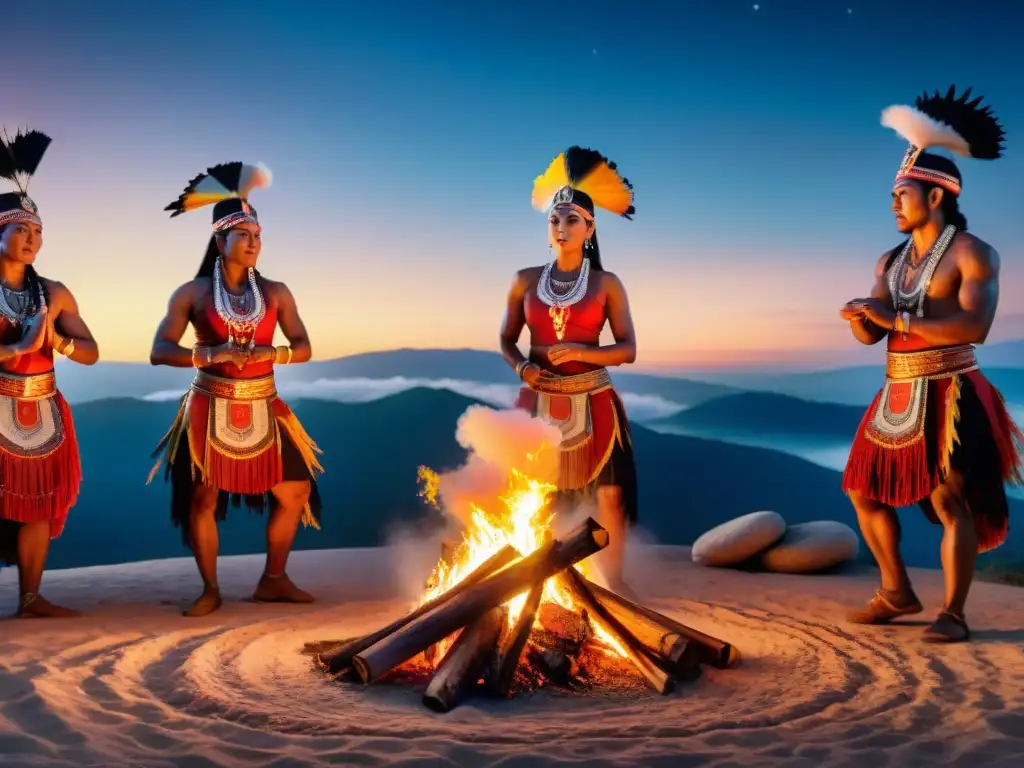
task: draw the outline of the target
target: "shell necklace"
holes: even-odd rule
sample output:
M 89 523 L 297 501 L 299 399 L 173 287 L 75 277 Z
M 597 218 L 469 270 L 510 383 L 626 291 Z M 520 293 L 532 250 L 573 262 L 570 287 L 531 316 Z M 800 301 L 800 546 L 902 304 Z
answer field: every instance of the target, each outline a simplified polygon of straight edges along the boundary
M 255 346 L 254 335 L 256 329 L 266 314 L 266 303 L 257 282 L 254 268 L 248 268 L 247 284 L 244 295 L 236 298 L 225 289 L 222 275 L 223 267 L 222 259 L 218 258 L 213 277 L 213 295 L 215 311 L 228 328 L 229 333 L 228 342 L 251 349 Z
M 583 258 L 579 274 L 576 279 L 564 293 L 555 293 L 553 284 L 567 285 L 562 281 L 556 281 L 552 279 L 552 272 L 556 262 L 552 261 L 543 270 L 537 285 L 536 291 L 538 299 L 549 307 L 549 311 L 556 337 L 560 341 L 564 340 L 566 326 L 571 312 L 570 308 L 584 298 L 588 292 L 590 269 L 590 259 Z
M 924 317 L 924 300 L 936 269 L 956 233 L 955 225 L 947 225 L 926 254 L 919 265 L 921 269 L 912 289 L 908 291 L 905 286 L 906 276 L 910 266 L 910 256 L 916 251 L 911 237 L 888 273 L 888 282 L 894 308 L 897 312 L 904 311 L 913 311 L 917 317 Z
M 41 308 L 46 306 L 46 302 L 41 285 L 37 287 L 37 301 L 32 300 L 30 289 L 26 288 L 19 292 L 0 284 L 0 314 L 10 323 L 15 326 L 23 324 L 28 318 L 35 315 Z

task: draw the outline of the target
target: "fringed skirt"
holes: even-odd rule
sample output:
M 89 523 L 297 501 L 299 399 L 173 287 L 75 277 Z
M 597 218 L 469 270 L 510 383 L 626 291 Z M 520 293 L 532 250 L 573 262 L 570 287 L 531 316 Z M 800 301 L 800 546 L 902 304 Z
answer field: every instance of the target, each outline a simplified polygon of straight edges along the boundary
M 165 476 L 171 483 L 171 515 L 174 525 L 181 528 L 184 543 L 188 545 L 187 531 L 194 488 L 199 484 L 219 489 L 215 517 L 221 521 L 226 518 L 229 505 L 237 508 L 243 505 L 252 513 L 263 514 L 273 503 L 272 488 L 286 481 L 309 481 L 310 494 L 301 519 L 305 526 L 320 528 L 322 505 L 315 476 L 324 471 L 316 457 L 321 451 L 286 403 L 277 396 L 240 400 L 229 399 L 192 388 L 181 400 L 174 424 L 159 444 L 154 456 L 162 456 L 149 475 L 152 481 L 161 463 L 166 462 Z
M 571 505 L 588 499 L 601 487 L 615 487 L 619 489 L 627 521 L 632 524 L 638 520 L 638 489 L 636 468 L 629 424 L 622 401 L 614 389 L 607 387 L 593 393 L 578 393 L 570 396 L 546 395 L 524 386 L 517 397 L 516 407 L 529 411 L 534 416 L 559 426 L 564 436 L 560 452 L 557 502 Z
M 855 438 L 843 477 L 843 490 L 847 493 L 855 492 L 893 507 L 919 505 L 932 523 L 940 523 L 929 497 L 953 471 L 963 479 L 963 503 L 976 522 L 979 554 L 1000 546 L 1007 536 L 1009 520 L 1005 483 L 1022 484 L 1024 435 L 1012 421 L 999 391 L 977 369 L 943 378 L 914 380 L 898 391 L 891 384 L 879 392 L 866 413 Z M 886 411 L 890 420 L 904 418 L 903 435 L 888 434 L 877 427 Z M 908 387 L 922 387 L 919 393 Z
M 0 394 L 0 565 L 16 563 L 18 531 L 23 523 L 49 522 L 50 538 L 58 538 L 63 531 L 70 509 L 77 501 L 82 477 L 81 462 L 71 410 L 61 394 L 52 385 L 53 377 L 52 373 L 29 376 L 0 375 L 0 393 L 22 387 L 30 391 L 37 380 L 43 379 L 51 383 L 44 395 L 23 398 Z

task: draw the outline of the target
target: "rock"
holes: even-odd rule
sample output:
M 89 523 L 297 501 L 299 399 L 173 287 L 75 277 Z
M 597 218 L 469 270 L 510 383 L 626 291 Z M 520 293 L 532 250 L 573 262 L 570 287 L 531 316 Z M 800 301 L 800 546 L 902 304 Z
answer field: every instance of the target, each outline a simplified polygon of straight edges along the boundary
M 691 550 L 691 559 L 696 563 L 707 566 L 726 566 L 738 564 L 756 555 L 780 540 L 786 532 L 786 522 L 778 513 L 770 511 L 759 511 L 745 515 L 722 524 L 706 532 L 695 541 Z
M 859 551 L 859 539 L 857 533 L 850 527 L 840 522 L 827 520 L 811 522 L 790 526 L 781 541 L 762 554 L 761 562 L 767 570 L 784 573 L 809 573 L 826 569 L 854 559 Z

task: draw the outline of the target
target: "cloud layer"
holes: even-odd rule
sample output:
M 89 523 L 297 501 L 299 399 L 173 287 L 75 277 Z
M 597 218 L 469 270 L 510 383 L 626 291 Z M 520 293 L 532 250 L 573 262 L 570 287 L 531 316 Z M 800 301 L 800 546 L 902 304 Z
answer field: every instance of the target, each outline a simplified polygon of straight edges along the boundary
M 319 379 L 308 382 L 278 382 L 279 391 L 284 398 L 305 398 L 348 403 L 359 403 L 372 401 L 414 388 L 445 389 L 499 408 L 512 408 L 518 391 L 515 385 L 491 384 L 469 380 L 408 378 L 399 376 L 385 379 L 357 378 Z M 630 419 L 640 422 L 671 415 L 685 409 L 682 405 L 658 396 L 637 394 L 626 391 L 620 393 Z M 155 402 L 179 399 L 183 393 L 179 390 L 160 390 L 144 396 L 143 400 Z

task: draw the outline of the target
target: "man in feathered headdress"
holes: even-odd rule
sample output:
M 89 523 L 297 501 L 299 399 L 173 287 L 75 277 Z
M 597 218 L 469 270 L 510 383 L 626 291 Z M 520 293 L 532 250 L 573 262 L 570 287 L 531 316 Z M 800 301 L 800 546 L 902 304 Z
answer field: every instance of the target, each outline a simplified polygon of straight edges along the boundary
M 37 130 L 0 139 L 0 176 L 14 181 L 18 191 L 0 194 L 0 564 L 18 563 L 20 602 L 17 614 L 24 617 L 69 617 L 78 613 L 51 603 L 38 593 L 51 539 L 61 536 L 70 509 L 77 500 L 81 478 L 80 457 L 70 408 L 55 385 L 54 351 L 79 364 L 91 365 L 98 360 L 98 347 L 79 313 L 76 299 L 64 284 L 40 277 L 33 266 L 42 244 L 43 225 L 36 205 L 27 193 L 29 182 L 52 140 Z
M 898 105 L 885 109 L 881 121 L 911 143 L 897 173 L 891 196 L 897 227 L 909 239 L 879 258 L 871 297 L 848 302 L 841 311 L 859 342 L 870 345 L 887 338 L 886 382 L 864 417 L 854 441 L 843 478 L 843 487 L 856 509 L 861 530 L 881 569 L 881 587 L 869 604 L 848 616 L 852 622 L 876 624 L 924 610 L 913 590 L 899 550 L 900 528 L 895 508 L 918 504 L 932 522 L 943 525 L 942 563 L 946 578 L 945 605 L 923 637 L 931 642 L 955 642 L 970 639 L 964 610 L 977 554 L 999 547 L 1008 532 L 1008 508 L 1004 482 L 1022 480 L 1021 446 L 1024 437 L 1010 419 L 1000 394 L 979 370 L 973 346 L 986 340 L 996 314 L 1000 258 L 992 247 L 967 231 L 967 220 L 958 208 L 963 179 L 953 160 L 925 150 L 940 147 L 971 158 L 994 159 L 1002 155 L 1004 132 L 989 108 L 951 88 L 946 95 L 919 96 L 914 106 Z
M 220 608 L 222 602 L 217 579 L 218 534 L 216 521 L 226 516 L 229 497 L 237 507 L 243 499 L 250 510 L 259 513 L 270 507 L 267 529 L 268 549 L 265 569 L 253 595 L 254 600 L 272 602 L 313 602 L 313 597 L 295 586 L 284 572 L 299 522 L 319 528 L 321 506 L 314 475 L 323 471 L 315 455 L 320 450 L 276 391 L 274 365 L 306 363 L 311 357 L 311 346 L 293 296 L 285 284 L 268 280 L 255 269 L 261 250 L 261 225 L 248 197 L 253 189 L 271 185 L 268 169 L 235 162 L 215 166 L 193 179 L 178 199 L 166 207 L 175 215 L 212 204 L 213 233 L 197 277 L 175 290 L 166 314 L 157 331 L 150 357 L 152 364 L 196 368 L 196 376 L 181 403 L 176 421 L 156 451 L 163 451 L 172 485 L 172 522 L 182 528 L 184 542 L 192 549 L 204 584 L 203 592 L 184 615 L 200 617 Z M 196 344 L 190 349 L 179 344 L 190 322 L 195 330 Z M 290 345 L 272 345 L 278 326 Z

